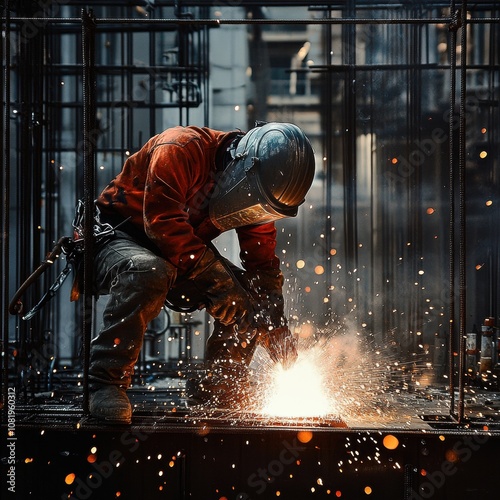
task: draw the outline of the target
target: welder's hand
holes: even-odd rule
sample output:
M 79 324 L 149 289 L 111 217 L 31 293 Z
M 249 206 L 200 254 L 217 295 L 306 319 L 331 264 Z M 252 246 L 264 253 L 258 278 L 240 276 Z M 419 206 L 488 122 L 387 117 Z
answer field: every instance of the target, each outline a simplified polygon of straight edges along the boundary
M 248 284 L 256 305 L 257 313 L 262 315 L 264 321 L 274 327 L 286 326 L 287 322 L 284 316 L 284 302 L 282 290 L 284 280 L 282 272 L 278 269 L 269 269 L 265 270 L 259 270 L 252 273 L 248 272 L 245 273 L 245 280 Z
M 282 291 L 284 278 L 282 273 L 279 269 L 258 270 L 254 273 L 247 273 L 246 278 L 250 286 L 255 303 L 256 314 L 254 324 L 257 329 L 259 342 L 268 352 L 273 362 L 281 362 L 284 368 L 288 368 L 293 365 L 297 358 L 297 342 L 288 327 L 288 323 L 284 313 L 284 301 Z
M 208 249 L 191 272 L 189 277 L 206 298 L 205 308 L 210 315 L 225 325 L 237 323 L 239 332 L 244 332 L 248 330 L 254 318 L 254 308 L 250 294 L 246 291 L 223 263 L 214 253 L 211 249 Z

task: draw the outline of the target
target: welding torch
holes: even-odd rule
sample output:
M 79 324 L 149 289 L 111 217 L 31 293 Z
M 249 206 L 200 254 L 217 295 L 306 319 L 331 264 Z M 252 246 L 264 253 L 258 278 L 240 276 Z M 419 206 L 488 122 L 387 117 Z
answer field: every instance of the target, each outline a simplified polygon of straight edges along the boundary
M 288 326 L 284 327 L 279 327 L 272 330 L 267 334 L 268 340 L 265 346 L 272 360 L 277 363 L 280 362 L 285 370 L 290 369 L 295 363 L 298 357 L 297 346 L 297 341 L 292 334 Z
M 297 346 L 297 341 L 290 330 L 287 324 L 286 318 L 282 317 L 279 322 L 279 326 L 276 326 L 276 322 L 272 321 L 271 315 L 260 313 L 255 316 L 253 325 L 257 332 L 257 343 L 263 347 L 268 353 L 271 359 L 275 363 L 280 363 L 285 370 L 291 368 L 295 363 L 298 357 Z

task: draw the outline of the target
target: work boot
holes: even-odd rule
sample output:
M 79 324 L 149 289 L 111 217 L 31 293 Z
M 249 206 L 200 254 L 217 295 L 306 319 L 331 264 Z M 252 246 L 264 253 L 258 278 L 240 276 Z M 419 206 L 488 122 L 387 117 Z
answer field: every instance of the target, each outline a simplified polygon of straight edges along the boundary
M 132 416 L 132 408 L 124 387 L 116 385 L 100 385 L 91 389 L 89 396 L 89 408 L 91 416 L 99 420 L 109 423 L 130 424 Z

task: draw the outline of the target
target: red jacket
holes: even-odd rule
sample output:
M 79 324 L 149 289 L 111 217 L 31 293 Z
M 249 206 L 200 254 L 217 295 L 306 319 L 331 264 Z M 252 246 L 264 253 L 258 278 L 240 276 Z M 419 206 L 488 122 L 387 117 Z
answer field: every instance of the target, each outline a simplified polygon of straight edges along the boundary
M 129 224 L 153 243 L 163 257 L 172 263 L 182 274 L 193 268 L 206 250 L 206 244 L 219 235 L 220 231 L 209 221 L 208 202 L 215 183 L 217 150 L 220 145 L 224 147 L 238 132 L 223 132 L 206 128 L 178 126 L 167 130 L 153 137 L 136 153 L 127 159 L 120 174 L 105 188 L 96 201 L 104 218 L 117 221 L 129 218 Z M 274 222 L 237 228 L 242 265 L 247 270 L 279 268 L 279 259 L 275 256 L 276 234 Z

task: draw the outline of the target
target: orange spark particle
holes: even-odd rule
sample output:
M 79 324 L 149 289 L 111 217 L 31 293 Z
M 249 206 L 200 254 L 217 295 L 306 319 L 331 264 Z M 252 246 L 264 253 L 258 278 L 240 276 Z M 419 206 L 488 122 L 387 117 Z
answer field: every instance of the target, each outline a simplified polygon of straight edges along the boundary
M 76 477 L 77 476 L 73 473 L 69 473 L 65 478 L 65 483 L 69 485 L 71 485 L 74 481 Z
M 315 268 L 315 273 L 318 275 L 320 275 L 324 273 L 324 267 L 320 265 L 317 265 Z
M 399 441 L 396 436 L 389 434 L 385 436 L 383 440 L 383 444 L 387 449 L 392 450 L 396 449 L 399 445 Z
M 435 211 L 435 209 L 431 207 L 429 207 L 428 209 L 427 207 L 426 213 L 430 215 L 434 213 Z
M 459 461 L 459 457 L 457 453 L 457 452 L 452 449 L 446 451 L 445 456 L 447 461 L 454 463 Z
M 311 431 L 310 431 L 299 431 L 297 434 L 297 439 L 302 443 L 307 443 L 312 440 L 313 434 Z

